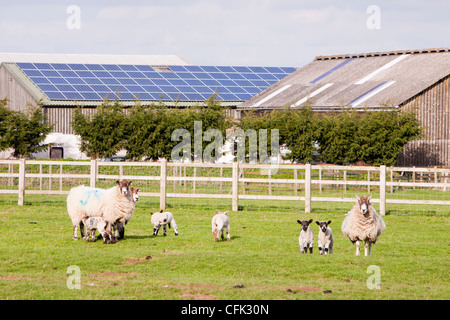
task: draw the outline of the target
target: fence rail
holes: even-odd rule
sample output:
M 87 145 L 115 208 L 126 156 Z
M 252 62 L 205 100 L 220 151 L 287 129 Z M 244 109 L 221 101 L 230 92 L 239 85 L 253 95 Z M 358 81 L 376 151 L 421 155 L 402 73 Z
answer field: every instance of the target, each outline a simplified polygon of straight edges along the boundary
M 321 201 L 330 202 L 354 202 L 354 197 L 312 196 L 312 188 L 321 195 L 325 187 L 341 188 L 345 191 L 351 186 L 366 187 L 369 194 L 375 187 L 379 193 L 379 198 L 373 198 L 373 202 L 379 203 L 380 213 L 384 215 L 386 211 L 386 204 L 397 204 L 450 205 L 449 200 L 388 199 L 386 195 L 394 192 L 394 188 L 426 188 L 442 191 L 449 191 L 450 169 L 437 168 L 379 167 L 320 165 L 273 165 L 239 164 L 172 163 L 165 160 L 157 162 L 102 162 L 94 160 L 88 161 L 43 161 L 23 160 L 0 160 L 0 176 L 3 186 L 0 190 L 0 194 L 18 194 L 18 205 L 24 205 L 25 194 L 40 194 L 44 195 L 59 194 L 68 194 L 71 187 L 81 184 L 87 184 L 92 187 L 98 186 L 99 181 L 118 180 L 124 179 L 142 182 L 146 181 L 155 183 L 155 191 L 139 192 L 143 196 L 159 197 L 161 210 L 166 208 L 166 198 L 203 198 L 232 199 L 232 211 L 238 211 L 239 200 L 287 200 L 304 202 L 306 214 L 311 212 L 311 202 Z M 219 192 L 208 193 L 208 186 L 213 184 L 218 185 Z M 273 195 L 274 191 L 281 186 L 285 188 L 284 195 Z M 213 170 L 213 176 L 202 176 L 200 170 Z M 133 168 L 139 172 L 125 172 L 125 168 Z M 251 191 L 250 186 L 255 186 L 264 188 Z M 190 184 L 190 189 L 187 193 L 186 184 Z M 300 187 L 302 194 L 297 194 Z M 169 184 L 173 190 L 168 190 Z M 202 189 L 196 189 L 202 185 Z

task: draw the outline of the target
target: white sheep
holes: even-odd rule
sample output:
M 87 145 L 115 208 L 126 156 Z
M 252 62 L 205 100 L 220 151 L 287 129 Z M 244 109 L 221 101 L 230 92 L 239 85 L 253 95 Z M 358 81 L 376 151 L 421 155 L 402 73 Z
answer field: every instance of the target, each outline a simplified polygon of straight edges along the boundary
M 114 235 L 118 240 L 120 240 L 124 238 L 125 226 L 127 224 L 129 220 L 125 220 L 124 223 L 120 221 L 119 221 L 114 225 L 112 226 Z M 140 188 L 130 187 L 130 188 L 132 199 L 134 202 L 134 203 L 138 202 L 139 198 L 139 194 L 138 193 L 140 190 Z
M 320 221 L 322 222 L 316 221 L 317 225 L 319 225 L 318 244 L 319 253 L 320 255 L 325 254 L 332 254 L 333 252 L 334 239 L 333 238 L 332 230 L 329 226 L 330 223 L 331 225 L 331 221 Z
M 360 197 L 356 196 L 357 202 L 346 216 L 342 224 L 341 229 L 344 235 L 347 236 L 352 243 L 356 243 L 356 256 L 360 255 L 359 241 L 364 241 L 365 256 L 371 255 L 371 247 L 372 243 L 375 244 L 378 238 L 385 229 L 385 224 L 381 216 L 375 210 L 370 202 L 371 197 Z
M 298 223 L 302 225 L 302 229 L 299 236 L 298 241 L 299 239 L 300 251 L 302 253 L 307 253 L 307 247 L 312 255 L 313 252 L 314 236 L 312 231 L 310 227 L 308 226 L 313 222 L 313 218 L 309 220 L 302 220 L 304 221 L 297 220 Z
M 217 243 L 219 240 L 219 233 L 220 233 L 222 241 L 224 238 L 224 229 L 226 229 L 227 239 L 228 241 L 231 240 L 230 235 L 230 221 L 227 215 L 228 211 L 224 212 L 220 212 L 216 210 L 216 215 L 213 216 L 212 221 L 212 231 L 214 238 L 214 239 Z
M 176 237 L 178 234 L 178 228 L 172 213 L 170 212 L 163 212 L 163 210 L 159 211 L 161 212 L 151 213 L 151 222 L 154 226 L 154 230 L 153 235 L 156 236 L 161 226 L 163 226 L 163 235 L 166 236 L 167 234 L 167 224 L 170 228 L 172 224 L 174 231 Z
M 95 240 L 95 231 L 98 230 L 101 235 L 103 239 L 103 244 L 110 243 L 115 243 L 115 240 L 112 234 L 111 229 L 111 224 L 101 217 L 85 217 L 81 220 L 86 228 L 86 242 L 92 241 L 93 243 Z M 88 239 L 91 235 L 91 240 Z
M 126 224 L 131 218 L 135 207 L 130 188 L 132 181 L 116 181 L 117 185 L 109 189 L 91 188 L 83 185 L 71 189 L 67 198 L 67 206 L 69 217 L 71 218 L 73 227 L 73 239 L 77 241 L 77 228 L 80 227 L 81 237 L 84 237 L 83 223 L 82 219 L 86 217 L 103 217 L 109 223 L 114 226 L 118 223 Z

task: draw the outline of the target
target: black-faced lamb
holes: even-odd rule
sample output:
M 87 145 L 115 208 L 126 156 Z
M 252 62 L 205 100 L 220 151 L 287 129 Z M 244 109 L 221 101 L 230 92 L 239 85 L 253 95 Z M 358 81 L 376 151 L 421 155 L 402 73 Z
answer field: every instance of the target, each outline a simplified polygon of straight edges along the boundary
M 345 236 L 347 236 L 352 243 L 356 243 L 356 256 L 360 255 L 359 241 L 364 241 L 365 256 L 371 255 L 371 245 L 376 243 L 378 238 L 386 228 L 385 224 L 382 218 L 373 207 L 370 201 L 372 197 L 360 197 L 356 196 L 357 202 L 346 216 L 341 226 L 341 230 Z
M 151 213 L 151 222 L 154 226 L 154 230 L 153 235 L 156 237 L 161 226 L 163 226 L 163 235 L 166 236 L 167 234 L 167 226 L 171 227 L 172 225 L 176 237 L 178 234 L 178 228 L 172 213 L 170 212 L 163 212 L 163 210 L 159 211 L 161 212 Z
M 308 247 L 311 255 L 313 252 L 314 236 L 312 231 L 309 225 L 313 222 L 313 218 L 309 220 L 302 220 L 304 221 L 297 220 L 298 223 L 301 224 L 302 228 L 298 239 L 299 240 L 300 250 L 301 253 L 307 253 L 307 251 Z
M 101 235 L 103 239 L 103 244 L 110 243 L 115 243 L 115 240 L 112 234 L 111 229 L 111 224 L 101 217 L 84 217 L 82 220 L 84 225 L 86 228 L 86 242 L 92 241 L 93 243 L 95 240 L 95 231 L 98 230 Z
M 222 241 L 224 238 L 224 229 L 226 229 L 227 239 L 228 241 L 231 240 L 230 235 L 230 221 L 227 215 L 228 211 L 224 212 L 220 212 L 216 210 L 216 215 L 213 216 L 212 221 L 212 231 L 214 238 L 214 239 L 217 243 L 219 240 L 219 234 L 220 234 Z
M 325 254 L 332 254 L 333 252 L 334 239 L 333 238 L 332 230 L 329 226 L 330 223 L 331 225 L 331 220 L 329 221 L 320 221 L 322 222 L 316 221 L 316 222 L 319 227 L 318 240 L 318 245 L 319 253 L 320 255 Z
M 80 227 L 81 237 L 84 237 L 83 223 L 82 219 L 86 217 L 102 217 L 114 227 L 118 222 L 125 224 L 131 219 L 135 207 L 130 188 L 132 181 L 122 180 L 124 181 L 116 181 L 116 186 L 108 189 L 95 188 L 87 187 L 83 185 L 71 189 L 67 198 L 67 206 L 69 217 L 71 218 L 73 227 L 73 239 L 77 241 L 77 228 Z

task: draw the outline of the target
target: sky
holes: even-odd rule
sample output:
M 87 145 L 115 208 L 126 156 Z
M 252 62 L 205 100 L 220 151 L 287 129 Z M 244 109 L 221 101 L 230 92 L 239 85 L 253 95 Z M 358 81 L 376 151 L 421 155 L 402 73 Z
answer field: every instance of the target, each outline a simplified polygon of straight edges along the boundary
M 298 0 L 124 0 L 77 0 L 41 1 L 21 0 L 11 1 L 0 0 L 0 52 L 94 54 L 110 54 L 177 55 L 196 65 L 292 66 L 300 67 L 312 61 L 316 56 L 325 55 L 445 47 L 450 47 L 450 1 L 446 0 L 402 0 L 398 1 L 378 0 L 339 1 L 327 0 L 306 1 Z

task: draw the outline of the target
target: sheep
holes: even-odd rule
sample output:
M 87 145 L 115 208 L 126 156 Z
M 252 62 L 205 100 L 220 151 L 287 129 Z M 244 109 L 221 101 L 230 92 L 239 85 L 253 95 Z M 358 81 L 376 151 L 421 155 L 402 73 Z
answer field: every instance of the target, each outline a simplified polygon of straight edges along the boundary
M 84 238 L 83 224 L 82 219 L 86 217 L 102 217 L 114 227 L 118 223 L 126 224 L 131 218 L 135 207 L 130 188 L 132 181 L 122 180 L 124 181 L 116 181 L 116 186 L 108 189 L 92 188 L 82 185 L 71 189 L 67 198 L 67 207 L 69 216 L 72 221 L 73 229 L 73 239 L 77 241 L 77 228 L 80 227 L 81 238 Z
M 320 221 L 316 221 L 317 225 L 319 226 L 318 243 L 319 255 L 326 254 L 332 254 L 333 252 L 334 239 L 333 238 L 332 230 L 329 226 L 330 223 L 331 225 L 331 221 L 326 222 L 324 221 L 318 222 Z
M 103 244 L 110 243 L 115 243 L 115 240 L 111 232 L 111 224 L 101 217 L 83 217 L 82 221 L 86 228 L 86 241 L 89 242 L 89 236 L 91 236 L 91 241 L 94 242 L 95 240 L 95 231 L 98 230 L 101 235 L 103 239 Z
M 163 212 L 163 210 L 159 211 L 161 212 L 151 213 L 151 222 L 154 226 L 154 230 L 153 235 L 156 237 L 161 226 L 163 226 L 163 235 L 166 236 L 167 234 L 167 224 L 170 228 L 172 224 L 174 231 L 176 237 L 178 234 L 178 228 L 173 216 L 174 215 L 170 212 Z
M 217 243 L 219 240 L 219 233 L 220 233 L 222 241 L 224 238 L 224 228 L 226 229 L 227 239 L 229 241 L 231 240 L 230 235 L 230 221 L 227 215 L 228 211 L 224 212 L 220 212 L 216 210 L 216 215 L 213 216 L 212 221 L 212 231 L 214 238 L 214 239 Z
M 299 236 L 298 241 L 299 239 L 300 251 L 302 253 L 307 253 L 307 248 L 309 247 L 310 254 L 314 253 L 313 252 L 314 236 L 312 231 L 310 227 L 308 226 L 313 222 L 313 218 L 309 220 L 302 220 L 304 221 L 297 220 L 298 223 L 302 225 L 302 229 Z
M 346 216 L 341 226 L 341 230 L 345 236 L 347 236 L 352 243 L 356 243 L 356 256 L 360 255 L 359 241 L 364 241 L 365 256 L 371 255 L 371 245 L 376 243 L 378 238 L 386 228 L 385 224 L 381 216 L 376 211 L 370 202 L 371 197 L 363 197 L 359 198 L 356 194 L 357 202 Z
M 125 228 L 124 224 L 120 221 L 113 226 L 114 234 L 114 236 L 119 240 L 123 239 L 124 237 Z M 139 198 L 139 194 L 138 193 L 140 190 L 140 188 L 130 187 L 131 195 L 132 195 L 132 199 L 134 203 L 138 202 Z M 129 221 L 125 220 L 125 224 L 129 223 L 127 222 Z

